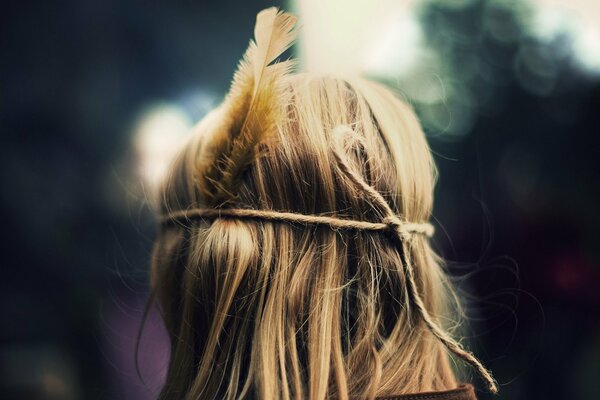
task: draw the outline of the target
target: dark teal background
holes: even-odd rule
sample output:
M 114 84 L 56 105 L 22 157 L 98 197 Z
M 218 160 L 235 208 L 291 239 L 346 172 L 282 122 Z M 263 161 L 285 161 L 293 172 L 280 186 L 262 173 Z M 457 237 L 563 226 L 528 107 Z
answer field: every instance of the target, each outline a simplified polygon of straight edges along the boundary
M 182 107 L 195 119 L 204 112 L 186 99 L 191 90 L 199 88 L 221 99 L 252 32 L 255 13 L 270 3 L 257 1 L 37 1 L 4 3 L 0 15 L 0 216 L 2 222 L 0 300 L 0 399 L 144 399 L 156 392 L 166 347 L 157 314 L 152 314 L 141 344 L 140 367 L 148 382 L 145 390 L 135 372 L 133 349 L 147 291 L 147 265 L 156 223 L 135 180 L 131 128 L 140 111 L 154 102 L 169 101 Z M 509 5 L 497 7 L 489 1 L 477 0 L 460 7 L 445 8 L 442 1 L 427 1 L 418 12 L 426 42 L 446 64 L 449 93 L 445 111 L 469 118 L 469 125 L 441 127 L 431 118 L 441 111 L 413 101 L 428 134 L 440 171 L 435 204 L 436 247 L 449 261 L 449 268 L 465 292 L 471 345 L 501 383 L 500 399 L 600 399 L 600 218 L 599 205 L 600 111 L 600 75 L 584 71 L 573 56 L 568 36 L 544 42 L 527 34 L 530 22 Z M 506 41 L 490 35 L 490 23 L 501 24 L 510 32 Z

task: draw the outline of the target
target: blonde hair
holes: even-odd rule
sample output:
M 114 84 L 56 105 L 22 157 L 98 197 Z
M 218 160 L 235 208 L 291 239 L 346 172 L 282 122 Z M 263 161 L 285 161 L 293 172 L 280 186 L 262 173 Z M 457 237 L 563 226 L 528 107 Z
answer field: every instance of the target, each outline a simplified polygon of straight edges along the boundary
M 457 382 L 449 363 L 448 349 L 487 374 L 487 370 L 440 326 L 448 324 L 453 313 L 451 286 L 426 235 L 392 238 L 386 230 L 341 229 L 321 224 L 289 223 L 278 219 L 222 217 L 176 219 L 169 216 L 192 209 L 239 209 L 276 211 L 362 221 L 382 221 L 392 213 L 407 221 L 424 224 L 431 216 L 436 171 L 426 140 L 414 112 L 382 85 L 361 78 L 344 79 L 289 72 L 290 65 L 270 64 L 270 56 L 265 58 L 259 78 L 269 84 L 259 86 L 252 64 L 255 54 L 246 53 L 227 100 L 201 122 L 174 162 L 161 192 L 161 212 L 166 218 L 155 244 L 151 269 L 151 289 L 160 306 L 171 341 L 171 357 L 161 399 L 221 399 L 362 398 L 455 387 Z M 266 10 L 275 25 L 289 33 L 291 28 L 288 14 Z M 252 70 L 252 83 L 240 90 L 244 69 Z M 261 50 L 260 33 L 256 33 L 255 53 Z M 291 36 L 278 49 L 289 47 Z

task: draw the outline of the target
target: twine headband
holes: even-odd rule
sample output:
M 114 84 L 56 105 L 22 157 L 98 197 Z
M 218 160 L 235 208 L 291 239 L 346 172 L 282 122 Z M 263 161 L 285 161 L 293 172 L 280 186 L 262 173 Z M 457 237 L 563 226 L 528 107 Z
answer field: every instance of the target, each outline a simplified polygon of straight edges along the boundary
M 217 209 L 193 208 L 191 209 L 171 212 L 162 219 L 161 223 L 168 224 L 175 222 L 180 222 L 184 223 L 191 220 L 200 219 L 214 220 L 220 218 L 251 219 L 262 220 L 272 222 L 287 222 L 293 224 L 322 226 L 326 226 L 336 229 L 346 229 L 368 231 L 395 231 L 404 241 L 414 234 L 419 234 L 431 237 L 434 232 L 434 227 L 429 223 L 416 223 L 404 221 L 396 215 L 391 215 L 383 218 L 381 222 L 375 222 L 341 218 L 324 215 L 316 215 L 277 211 L 235 208 L 231 209 Z

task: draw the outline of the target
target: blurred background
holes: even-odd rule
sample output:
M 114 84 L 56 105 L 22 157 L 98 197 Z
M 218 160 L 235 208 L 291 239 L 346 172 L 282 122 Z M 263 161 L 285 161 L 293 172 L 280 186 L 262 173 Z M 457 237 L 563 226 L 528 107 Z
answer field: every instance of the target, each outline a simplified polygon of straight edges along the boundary
M 141 337 L 138 378 L 134 358 L 135 343 L 147 295 L 147 264 L 157 225 L 147 200 L 174 149 L 192 125 L 224 98 L 234 69 L 251 36 L 256 12 L 275 4 L 300 15 L 303 27 L 302 40 L 294 49 L 306 70 L 342 73 L 363 72 L 395 87 L 419 114 L 440 169 L 435 208 L 436 246 L 465 290 L 470 332 L 466 340 L 494 372 L 501 385 L 500 399 L 600 399 L 600 214 L 598 210 L 600 167 L 600 3 L 596 0 L 511 0 L 331 1 L 303 0 L 285 2 L 245 1 L 66 0 L 59 2 L 37 1 L 5 3 L 0 14 L 0 186 L 2 277 L 0 281 L 0 399 L 153 399 L 159 389 L 168 354 L 159 316 L 152 311 Z M 480 399 L 495 398 L 480 391 Z

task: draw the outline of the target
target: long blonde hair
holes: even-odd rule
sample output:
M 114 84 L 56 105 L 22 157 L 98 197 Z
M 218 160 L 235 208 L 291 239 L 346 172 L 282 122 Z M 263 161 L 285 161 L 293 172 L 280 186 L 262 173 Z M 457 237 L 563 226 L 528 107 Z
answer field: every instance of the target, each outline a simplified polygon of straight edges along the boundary
M 240 398 L 283 399 L 362 398 L 456 387 L 457 382 L 449 361 L 448 350 L 466 353 L 443 328 L 453 320 L 453 291 L 427 236 L 416 235 L 400 245 L 385 232 L 373 232 L 254 219 L 202 218 L 163 224 L 155 245 L 151 269 L 151 291 L 159 303 L 171 341 L 171 357 L 161 399 L 236 399 Z M 248 95 L 239 92 L 239 71 L 227 100 L 200 123 L 174 162 L 161 192 L 161 215 L 199 207 L 284 211 L 310 215 L 327 215 L 362 221 L 382 221 L 387 211 L 348 176 L 349 170 L 382 197 L 395 214 L 415 223 L 430 220 L 436 171 L 426 139 L 413 111 L 384 86 L 361 78 L 349 79 L 290 72 L 288 66 L 262 65 L 273 73 L 267 104 L 257 105 L 261 95 L 255 79 Z M 244 118 L 267 118 L 269 123 L 237 122 L 240 98 L 250 102 Z M 240 142 L 235 135 L 244 135 L 253 129 L 263 136 L 261 140 Z M 231 139 L 251 148 L 250 156 L 236 153 Z

